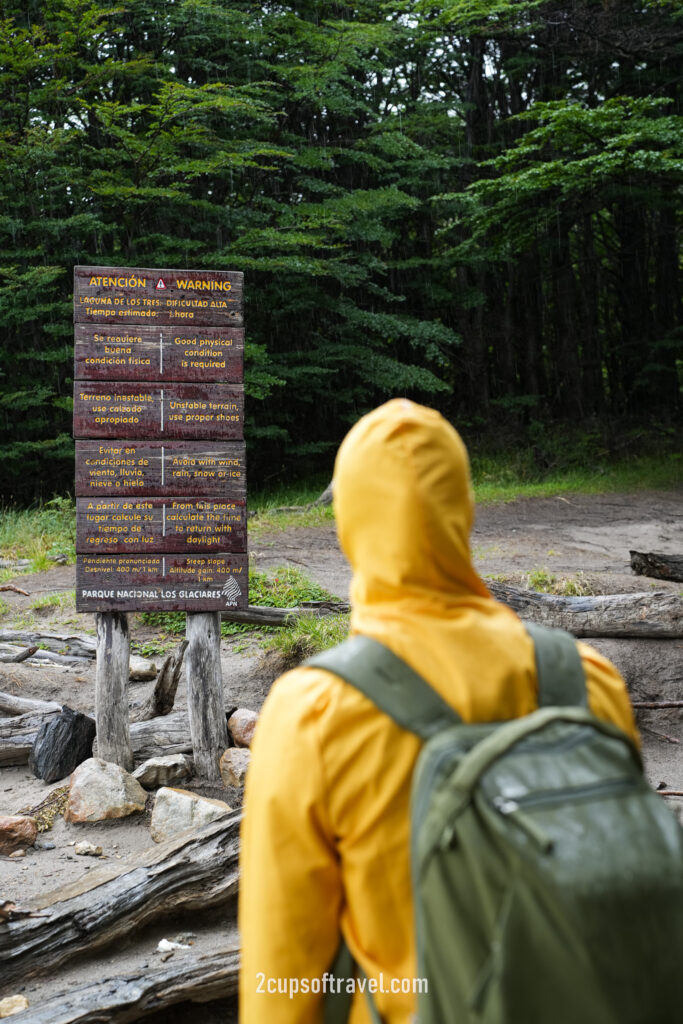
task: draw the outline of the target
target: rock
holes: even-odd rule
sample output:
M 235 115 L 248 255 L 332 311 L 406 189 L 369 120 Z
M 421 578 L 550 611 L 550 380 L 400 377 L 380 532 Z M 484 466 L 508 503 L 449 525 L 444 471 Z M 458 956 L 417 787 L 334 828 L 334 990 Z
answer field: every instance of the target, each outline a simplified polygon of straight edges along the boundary
M 163 938 L 158 944 L 157 951 L 162 952 L 169 952 L 178 949 L 187 949 L 191 948 L 189 944 L 180 943 L 176 940 L 170 940 Z
M 50 783 L 66 777 L 79 765 L 92 756 L 92 746 L 97 728 L 93 719 L 64 705 L 61 712 L 43 724 L 38 732 L 29 756 L 29 767 L 36 777 Z
M 15 851 L 23 850 L 27 847 L 33 845 L 37 836 L 37 824 L 34 818 L 20 815 L 0 816 L 0 855 L 6 856 L 11 854 Z
M 151 837 L 156 842 L 161 842 L 174 837 L 185 831 L 198 828 L 233 810 L 228 804 L 222 801 L 198 796 L 186 790 L 173 788 L 162 788 L 157 791 L 151 822 Z
M 156 678 L 158 672 L 156 664 L 142 657 L 135 655 L 131 655 L 129 663 L 129 677 L 131 681 L 148 681 Z
M 139 783 L 128 772 L 116 765 L 97 758 L 90 758 L 78 767 L 71 778 L 65 819 L 70 822 L 78 823 L 124 817 L 144 810 L 147 795 Z
M 89 856 L 98 857 L 102 856 L 103 850 L 101 846 L 97 846 L 87 841 L 82 841 L 75 844 L 74 853 L 81 856 Z
M 182 754 L 171 754 L 152 758 L 146 761 L 133 772 L 133 777 L 147 790 L 169 785 L 187 778 L 191 775 L 191 764 L 189 758 Z
M 9 859 L 18 859 L 26 857 L 26 850 L 22 848 L 15 850 L 9 854 Z
M 0 1019 L 5 1019 L 28 1008 L 30 1003 L 24 995 L 15 995 L 14 996 L 3 998 L 0 1002 Z
M 249 765 L 251 756 L 250 750 L 242 748 L 237 747 L 233 748 L 228 748 L 221 757 L 219 767 L 223 783 L 227 787 L 239 787 L 243 785 Z
M 52 841 L 40 840 L 36 840 L 34 846 L 36 850 L 45 850 L 43 851 L 53 850 L 56 848 L 56 844 Z
M 246 709 L 237 709 L 228 720 L 228 729 L 233 740 L 237 747 L 250 747 L 253 737 L 258 717 L 257 713 Z

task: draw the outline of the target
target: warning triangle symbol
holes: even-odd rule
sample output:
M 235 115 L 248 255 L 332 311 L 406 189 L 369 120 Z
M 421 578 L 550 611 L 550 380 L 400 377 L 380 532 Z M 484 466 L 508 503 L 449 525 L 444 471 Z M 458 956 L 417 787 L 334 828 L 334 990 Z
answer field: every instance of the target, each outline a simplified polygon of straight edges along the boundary
M 156 288 L 157 289 L 164 289 L 167 287 L 166 286 L 162 278 L 161 278 L 157 281 Z

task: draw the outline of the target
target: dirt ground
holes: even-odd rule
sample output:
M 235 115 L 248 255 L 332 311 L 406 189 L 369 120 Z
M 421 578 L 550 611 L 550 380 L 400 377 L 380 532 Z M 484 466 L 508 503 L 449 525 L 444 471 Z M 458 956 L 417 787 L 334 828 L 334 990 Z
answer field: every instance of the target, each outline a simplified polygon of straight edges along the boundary
M 555 577 L 558 586 L 569 579 L 591 594 L 660 591 L 682 594 L 683 585 L 636 577 L 630 572 L 629 550 L 680 553 L 683 549 L 683 490 L 610 495 L 571 495 L 484 506 L 479 508 L 472 540 L 473 557 L 481 575 L 524 586 L 532 573 Z M 149 833 L 150 797 L 147 813 L 119 821 L 88 825 L 67 825 L 60 817 L 42 839 L 54 845 L 53 849 L 30 850 L 21 860 L 0 859 L 0 903 L 5 899 L 37 907 L 48 892 L 98 869 L 97 860 L 73 855 L 73 843 L 85 838 L 103 847 L 105 860 L 126 860 L 152 845 Z M 101 956 L 61 971 L 58 977 L 0 987 L 0 998 L 20 991 L 35 1007 L 49 995 L 95 978 L 144 969 L 154 958 L 157 939 L 191 929 L 207 947 L 230 931 L 229 917 L 209 925 L 195 918 L 165 922 L 136 937 L 135 946 L 105 950 Z M 250 555 L 257 569 L 269 569 L 288 564 L 301 569 L 339 598 L 347 599 L 351 573 L 331 527 L 293 528 L 264 535 L 250 545 Z M 17 576 L 13 583 L 29 592 L 29 597 L 9 591 L 1 593 L 8 610 L 0 617 L 0 631 L 19 629 L 66 634 L 94 633 L 94 615 L 77 615 L 68 595 L 61 603 L 36 608 L 37 599 L 53 599 L 75 587 L 75 569 L 70 565 L 34 575 Z M 88 660 L 76 666 L 45 667 L 31 664 L 0 664 L 0 690 L 21 696 L 57 701 L 92 714 L 94 710 L 94 662 Z M 222 660 L 226 707 L 240 706 L 258 710 L 273 680 L 273 668 L 264 658 L 259 641 L 248 634 L 222 641 Z M 664 781 L 669 788 L 683 789 L 683 715 L 677 710 L 664 718 L 648 711 L 639 716 L 648 775 L 654 786 Z M 0 814 L 13 814 L 35 806 L 62 783 L 48 785 L 37 779 L 24 767 L 0 769 Z M 156 631 L 143 625 L 138 615 L 129 616 L 133 645 L 141 646 L 156 639 Z M 130 683 L 131 704 L 145 700 L 153 683 Z M 683 698 L 683 657 L 680 670 L 668 697 Z M 238 793 L 205 788 L 207 795 L 227 797 L 234 807 L 239 801 Z M 186 1018 L 201 1024 L 214 1021 L 208 1007 Z M 176 699 L 177 710 L 187 706 L 183 684 Z M 233 1011 L 219 1012 L 214 1006 L 216 1020 L 228 1021 Z M 183 954 L 177 953 L 180 971 Z M 176 1020 L 168 1013 L 163 1021 Z

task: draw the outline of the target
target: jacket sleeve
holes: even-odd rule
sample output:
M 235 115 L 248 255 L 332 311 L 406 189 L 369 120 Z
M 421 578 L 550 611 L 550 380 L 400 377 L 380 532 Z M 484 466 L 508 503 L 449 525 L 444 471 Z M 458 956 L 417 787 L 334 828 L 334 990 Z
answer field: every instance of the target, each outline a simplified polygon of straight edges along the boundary
M 239 916 L 242 950 L 240 978 L 240 1024 L 306 1024 L 322 1021 L 322 978 L 331 966 L 340 941 L 339 922 L 342 899 L 341 876 L 326 809 L 325 788 L 318 736 L 319 720 L 326 706 L 324 688 L 315 685 L 321 674 L 310 669 L 292 671 L 276 682 L 262 709 L 252 746 L 252 759 L 248 770 L 242 830 Z
M 581 656 L 585 672 L 589 706 L 595 715 L 620 727 L 640 746 L 640 738 L 635 722 L 633 712 L 625 682 L 611 662 L 587 644 L 579 642 L 578 649 Z

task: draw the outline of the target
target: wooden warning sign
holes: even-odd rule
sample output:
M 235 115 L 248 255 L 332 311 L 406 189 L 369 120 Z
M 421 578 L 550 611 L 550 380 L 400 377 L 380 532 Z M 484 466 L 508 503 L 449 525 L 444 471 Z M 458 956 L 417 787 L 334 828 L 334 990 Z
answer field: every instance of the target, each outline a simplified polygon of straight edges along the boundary
M 78 558 L 76 585 L 80 611 L 117 611 L 150 610 L 216 611 L 246 607 L 248 600 L 248 568 L 245 555 L 232 555 L 194 556 L 151 553 L 110 556 L 106 555 L 82 555 Z
M 117 380 L 134 381 L 145 380 L 205 382 L 211 374 L 221 381 L 239 383 L 243 378 L 244 331 L 240 328 L 220 328 L 202 327 L 195 329 L 130 324 L 129 326 L 77 324 L 75 328 L 75 378 L 85 380 Z
M 237 272 L 123 268 L 75 267 L 74 275 L 75 360 L 74 431 L 76 442 L 77 540 L 77 610 L 84 611 L 174 610 L 207 611 L 246 607 L 248 600 L 248 569 L 246 537 L 246 478 L 244 430 L 242 274 Z
M 74 319 L 76 323 L 111 325 L 163 325 L 182 326 L 241 327 L 243 322 L 242 294 L 243 274 L 234 272 L 93 267 L 76 267 L 74 271 Z
M 77 437 L 89 438 L 209 439 L 235 440 L 243 437 L 244 394 L 242 385 L 170 383 L 164 386 L 140 382 L 122 381 L 93 382 L 76 381 L 74 387 L 74 431 Z
M 138 499 L 106 498 L 77 500 L 77 545 L 80 551 L 131 552 L 145 550 L 174 552 L 208 550 L 239 552 L 246 550 L 246 513 L 244 500 L 226 499 L 199 499 L 178 497 L 171 499 L 148 498 Z
M 76 442 L 76 497 L 148 495 L 166 496 L 234 498 L 240 500 L 246 499 L 246 469 L 245 446 L 242 442 L 215 443 L 211 442 L 146 442 L 123 440 L 81 440 Z

